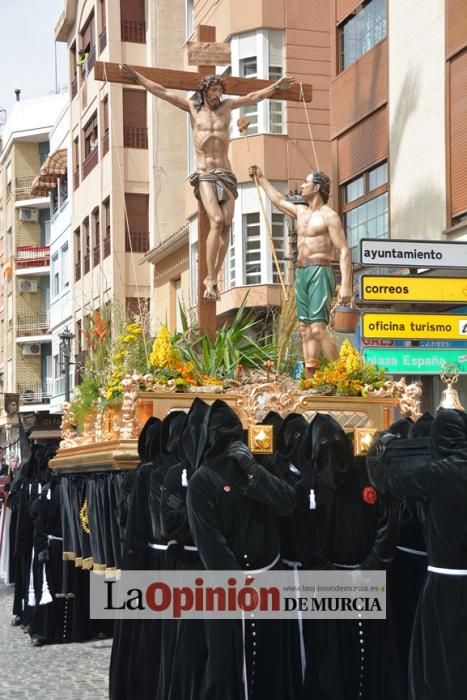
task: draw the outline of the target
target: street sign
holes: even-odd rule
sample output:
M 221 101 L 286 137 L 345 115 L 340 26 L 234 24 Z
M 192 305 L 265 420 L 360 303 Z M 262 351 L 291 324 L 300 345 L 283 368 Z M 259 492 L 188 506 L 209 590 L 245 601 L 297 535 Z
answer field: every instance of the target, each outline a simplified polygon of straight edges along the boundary
M 362 315 L 362 338 L 381 338 L 415 340 L 429 339 L 434 340 L 438 339 L 455 340 L 467 339 L 467 315 L 435 314 L 424 314 L 408 313 L 404 314 L 384 313 L 373 313 L 369 312 Z
M 467 242 L 449 242 L 414 240 L 388 239 L 360 239 L 360 262 L 366 266 L 372 265 L 397 267 L 434 268 L 467 268 Z
M 390 374 L 417 374 L 436 375 L 440 373 L 446 364 L 455 363 L 460 374 L 467 374 L 467 358 L 465 349 L 451 349 L 433 350 L 418 348 L 403 348 L 387 349 L 364 347 L 363 356 L 364 361 L 375 365 L 379 368 L 383 368 Z
M 457 277 L 453 278 L 447 277 L 405 276 L 383 276 L 361 275 L 361 299 L 365 301 L 390 302 L 405 302 L 409 303 L 422 302 L 457 303 L 467 301 L 467 277 Z

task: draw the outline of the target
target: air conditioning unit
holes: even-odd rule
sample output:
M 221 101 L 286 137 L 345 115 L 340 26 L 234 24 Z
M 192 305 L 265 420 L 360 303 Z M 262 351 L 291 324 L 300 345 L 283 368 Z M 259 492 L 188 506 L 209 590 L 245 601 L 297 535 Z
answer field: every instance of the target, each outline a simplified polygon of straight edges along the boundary
M 37 208 L 27 208 L 23 207 L 19 209 L 19 220 L 26 222 L 37 222 L 39 217 L 39 213 Z
M 37 343 L 30 343 L 28 344 L 24 344 L 22 347 L 22 355 L 25 356 L 37 356 L 41 354 L 41 345 Z
M 19 280 L 19 293 L 38 293 L 38 285 L 37 281 L 25 279 L 23 280 Z

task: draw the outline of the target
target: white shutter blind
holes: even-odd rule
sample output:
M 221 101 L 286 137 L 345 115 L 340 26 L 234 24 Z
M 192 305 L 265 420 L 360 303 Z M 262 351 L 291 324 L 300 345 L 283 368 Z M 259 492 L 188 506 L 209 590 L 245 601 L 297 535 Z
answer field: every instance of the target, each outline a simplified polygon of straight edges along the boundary
M 283 53 L 283 30 L 269 30 L 268 33 L 269 57 L 269 66 L 279 66 L 283 67 L 284 62 Z
M 245 58 L 257 56 L 257 36 L 256 32 L 251 32 L 239 35 L 239 58 L 240 60 Z

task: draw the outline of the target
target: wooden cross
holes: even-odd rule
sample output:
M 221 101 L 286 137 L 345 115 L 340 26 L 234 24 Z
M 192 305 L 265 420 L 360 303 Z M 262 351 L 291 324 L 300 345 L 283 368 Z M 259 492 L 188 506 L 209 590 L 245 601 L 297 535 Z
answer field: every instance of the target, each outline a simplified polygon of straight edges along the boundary
M 207 269 L 205 252 L 206 248 L 206 241 L 209 231 L 209 220 L 200 200 L 198 206 L 198 320 L 201 333 L 206 333 L 213 339 L 216 333 L 216 303 L 204 298 L 204 288 L 203 281 L 207 274 Z M 162 85 L 166 88 L 189 91 L 196 90 L 202 78 L 214 72 L 214 66 L 199 65 L 197 72 L 146 67 L 132 66 L 136 71 L 149 79 Z M 252 92 L 272 85 L 274 81 L 223 76 L 226 87 L 226 93 L 230 95 L 246 95 Z M 95 80 L 135 85 L 132 80 L 123 76 L 117 64 L 113 63 L 95 62 Z M 304 100 L 308 102 L 312 100 L 312 86 L 303 84 L 297 84 L 288 90 L 281 90 L 274 93 L 274 100 L 285 100 L 297 102 Z M 216 28 L 212 26 L 200 25 L 197 32 L 198 42 L 215 42 Z

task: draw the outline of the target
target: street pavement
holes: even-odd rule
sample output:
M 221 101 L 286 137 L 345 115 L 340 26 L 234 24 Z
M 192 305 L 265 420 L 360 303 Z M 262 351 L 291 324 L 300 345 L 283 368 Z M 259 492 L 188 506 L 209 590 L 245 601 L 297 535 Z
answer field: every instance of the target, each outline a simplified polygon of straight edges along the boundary
M 13 587 L 0 583 L 0 700 L 18 699 L 29 700 L 99 700 L 108 698 L 108 674 L 111 646 L 111 640 L 96 641 L 80 643 L 45 645 L 41 647 L 32 647 L 30 637 L 19 627 L 11 627 L 10 622 L 12 618 Z

